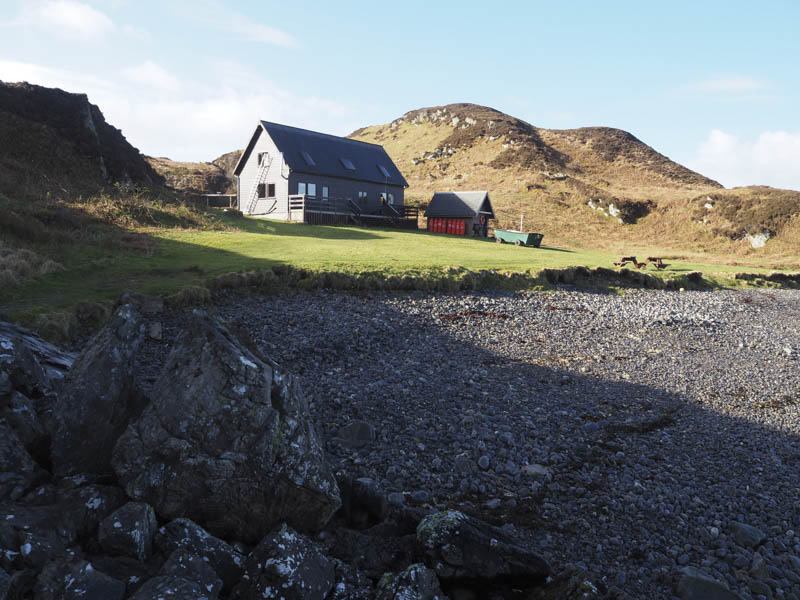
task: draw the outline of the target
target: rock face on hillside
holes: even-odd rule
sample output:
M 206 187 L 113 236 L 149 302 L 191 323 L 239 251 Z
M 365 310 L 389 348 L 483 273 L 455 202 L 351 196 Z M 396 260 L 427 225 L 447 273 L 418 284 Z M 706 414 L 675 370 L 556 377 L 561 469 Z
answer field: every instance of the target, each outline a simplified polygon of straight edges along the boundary
M 85 176 L 94 176 L 96 183 L 103 184 L 120 182 L 146 186 L 160 185 L 163 181 L 144 159 L 140 152 L 127 141 L 120 130 L 107 123 L 100 109 L 89 101 L 86 95 L 24 83 L 0 83 L 0 126 L 4 138 L 0 150 L 0 163 L 9 161 L 50 179 L 57 178 L 58 174 L 53 172 L 52 155 L 71 151 L 89 167 Z M 43 143 L 38 148 L 27 143 L 29 139 L 39 137 Z M 53 148 L 56 143 L 64 147 Z
M 162 375 L 153 388 L 151 405 L 120 439 L 114 451 L 113 466 L 130 497 L 151 503 L 162 518 L 189 517 L 219 536 L 257 542 L 272 526 L 284 521 L 305 532 L 321 528 L 341 504 L 335 479 L 325 464 L 320 441 L 308 415 L 306 404 L 295 379 L 244 346 L 234 335 L 207 316 L 197 313 L 170 355 Z

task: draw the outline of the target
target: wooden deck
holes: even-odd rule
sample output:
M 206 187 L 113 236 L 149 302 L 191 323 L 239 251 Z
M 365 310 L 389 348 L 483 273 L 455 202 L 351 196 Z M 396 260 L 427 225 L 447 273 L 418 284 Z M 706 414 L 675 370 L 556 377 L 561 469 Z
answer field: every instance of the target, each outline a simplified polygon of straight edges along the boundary
M 314 225 L 359 225 L 377 227 L 392 227 L 404 229 L 417 229 L 419 208 L 401 205 L 397 206 L 387 204 L 382 206 L 379 212 L 363 212 L 357 204 L 351 200 L 341 199 L 333 199 L 325 200 L 304 196 L 289 196 L 289 220 Z

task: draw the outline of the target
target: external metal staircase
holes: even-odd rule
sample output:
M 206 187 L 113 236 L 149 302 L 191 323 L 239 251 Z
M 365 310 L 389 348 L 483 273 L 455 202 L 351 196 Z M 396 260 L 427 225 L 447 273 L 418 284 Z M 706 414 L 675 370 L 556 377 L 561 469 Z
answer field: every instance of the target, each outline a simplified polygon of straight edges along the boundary
M 269 154 L 267 154 L 259 166 L 259 171 L 251 191 L 248 201 L 247 210 L 245 214 L 252 214 L 259 200 L 258 193 L 259 185 L 265 183 L 273 157 Z

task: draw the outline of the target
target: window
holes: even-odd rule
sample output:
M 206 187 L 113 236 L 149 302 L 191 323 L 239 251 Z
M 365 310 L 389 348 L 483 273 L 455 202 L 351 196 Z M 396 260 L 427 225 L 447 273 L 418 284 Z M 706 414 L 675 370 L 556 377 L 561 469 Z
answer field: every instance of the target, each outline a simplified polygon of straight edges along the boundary
M 341 157 L 339 159 L 341 163 L 346 169 L 354 171 L 356 170 L 356 168 L 352 161 L 349 158 Z
M 387 169 L 382 165 L 381 164 L 377 164 L 378 169 L 385 178 L 390 178 L 391 176 Z
M 260 182 L 257 186 L 257 196 L 259 199 L 267 197 L 266 196 L 266 184 Z
M 388 204 L 394 204 L 394 197 L 392 193 L 389 193 L 388 196 Z
M 307 194 L 310 196 L 315 197 L 316 195 L 316 184 L 312 183 L 308 183 L 307 186 Z
M 267 195 L 270 199 L 275 197 L 275 183 L 271 183 L 267 185 Z
M 266 165 L 268 161 L 268 153 L 264 152 L 260 152 L 262 153 L 258 153 L 258 165 L 261 166 L 266 166 Z
M 301 155 L 304 160 L 308 166 L 315 166 L 315 161 L 314 161 L 309 153 L 305 151 L 301 151 Z
M 305 195 L 306 193 L 306 184 L 302 182 L 298 182 L 298 186 L 297 193 L 299 195 Z
M 329 194 L 329 190 L 328 186 L 322 186 L 322 200 L 324 201 L 328 201 Z
M 363 199 L 367 198 L 368 194 L 367 192 L 363 191 L 359 191 L 358 193 L 358 197 L 359 199 Z

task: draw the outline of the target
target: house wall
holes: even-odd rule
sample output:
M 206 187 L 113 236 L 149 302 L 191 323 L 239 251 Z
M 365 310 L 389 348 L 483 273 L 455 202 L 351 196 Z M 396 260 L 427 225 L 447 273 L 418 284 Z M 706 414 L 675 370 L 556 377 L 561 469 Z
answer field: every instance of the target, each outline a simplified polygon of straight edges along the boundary
M 270 218 L 283 219 L 288 219 L 288 203 L 289 187 L 288 180 L 284 177 L 288 172 L 288 168 L 284 166 L 281 154 L 269 136 L 261 129 L 259 136 L 238 178 L 238 202 L 239 210 L 246 214 L 264 214 L 277 201 L 274 212 L 270 213 Z M 264 184 L 275 184 L 275 198 L 259 199 L 251 211 L 247 211 L 259 175 L 258 156 L 262 152 L 267 152 L 273 159 L 270 165 Z
M 404 190 L 402 186 L 380 184 L 350 180 L 296 172 L 292 172 L 289 176 L 288 185 L 290 195 L 298 194 L 298 183 L 313 183 L 317 185 L 316 194 L 317 198 L 322 199 L 322 185 L 329 186 L 329 196 L 331 200 L 339 198 L 346 199 L 351 199 L 358 203 L 358 191 L 367 192 L 366 204 L 359 204 L 365 212 L 377 212 L 380 208 L 380 194 L 386 192 L 394 194 L 394 206 L 404 205 Z

